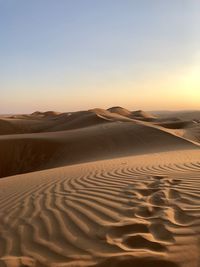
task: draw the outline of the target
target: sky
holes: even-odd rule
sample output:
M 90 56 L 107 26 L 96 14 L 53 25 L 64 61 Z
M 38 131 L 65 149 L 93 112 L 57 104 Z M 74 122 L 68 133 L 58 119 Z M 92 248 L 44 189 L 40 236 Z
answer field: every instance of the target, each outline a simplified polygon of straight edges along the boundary
M 51 0 L 0 0 L 0 113 L 30 113 L 36 110 L 44 111 L 48 110 L 69 111 L 88 109 L 97 107 L 106 108 L 113 106 L 122 106 L 131 110 L 142 109 L 146 110 L 187 109 L 200 109 L 200 0 Z

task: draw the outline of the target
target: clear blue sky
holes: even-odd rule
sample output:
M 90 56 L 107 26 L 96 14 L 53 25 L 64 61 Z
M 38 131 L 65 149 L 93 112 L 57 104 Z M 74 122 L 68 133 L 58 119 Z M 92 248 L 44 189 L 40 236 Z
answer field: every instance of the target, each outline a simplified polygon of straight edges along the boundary
M 115 105 L 120 105 L 132 109 L 177 109 L 200 108 L 200 26 L 200 0 L 194 0 L 56 0 L 0 0 L 0 113 L 25 112 L 31 112 L 35 110 L 55 110 L 62 111 L 86 109 L 94 107 L 107 107 Z

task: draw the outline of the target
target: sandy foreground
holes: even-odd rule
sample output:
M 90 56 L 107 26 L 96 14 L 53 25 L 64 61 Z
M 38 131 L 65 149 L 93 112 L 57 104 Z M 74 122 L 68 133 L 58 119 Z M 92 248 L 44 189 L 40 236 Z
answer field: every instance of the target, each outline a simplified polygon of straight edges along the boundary
M 30 115 L 2 116 L 0 120 L 0 186 L 0 267 L 39 266 L 71 267 L 76 266 L 99 266 L 174 267 L 200 267 L 200 154 L 199 145 L 200 135 L 199 116 L 188 119 L 170 117 L 158 118 L 140 111 L 132 112 L 116 107 L 109 110 L 96 109 L 91 111 L 71 113 L 35 113 Z

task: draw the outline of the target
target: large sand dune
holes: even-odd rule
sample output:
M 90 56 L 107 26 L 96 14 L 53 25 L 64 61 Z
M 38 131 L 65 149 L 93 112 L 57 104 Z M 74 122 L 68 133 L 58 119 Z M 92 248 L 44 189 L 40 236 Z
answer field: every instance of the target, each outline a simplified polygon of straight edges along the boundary
M 0 204 L 1 216 L 1 228 L 0 251 L 1 261 L 10 266 L 67 266 L 182 266 L 199 266 L 200 216 L 200 208 L 199 151 L 191 151 L 165 152 L 148 156 L 137 156 L 77 165 L 10 177 L 0 180 L 1 200 Z
M 0 177 L 37 170 L 83 162 L 116 157 L 127 155 L 133 155 L 173 150 L 199 148 L 187 140 L 183 139 L 163 130 L 141 124 L 137 124 L 134 122 L 111 122 L 90 127 L 86 127 L 73 130 L 32 134 L 6 135 L 0 136 L 0 160 L 2 164 L 0 171 Z
M 0 178 L 0 267 L 9 267 L 32 266 L 39 267 L 50 266 L 55 267 L 90 266 L 109 267 L 113 266 L 160 267 L 200 267 L 200 175 L 199 124 L 197 120 L 185 118 L 174 121 L 170 118 L 155 117 L 140 111 L 132 112 L 119 107 L 114 107 L 108 110 L 96 109 L 72 113 L 38 112 L 28 115 L 5 116 L 0 119 L 0 176 L 5 178 Z

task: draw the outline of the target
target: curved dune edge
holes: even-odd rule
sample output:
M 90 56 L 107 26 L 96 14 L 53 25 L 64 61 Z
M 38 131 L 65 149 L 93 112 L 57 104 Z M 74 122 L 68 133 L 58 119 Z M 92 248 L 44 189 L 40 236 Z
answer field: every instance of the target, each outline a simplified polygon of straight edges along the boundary
M 14 267 L 19 266 L 52 266 L 56 267 L 89 266 L 104 267 L 109 266 L 180 267 L 198 267 L 200 262 L 199 252 L 200 228 L 200 150 L 184 150 L 171 152 L 153 153 L 149 155 L 145 155 L 108 160 L 57 168 L 49 170 L 3 178 L 0 181 L 0 266 Z
M 107 123 L 75 130 L 41 133 L 10 135 L 0 136 L 0 160 L 1 164 L 0 173 L 0 177 L 4 177 L 13 175 L 62 166 L 111 158 L 141 154 L 150 154 L 154 152 L 160 152 L 173 150 L 192 149 L 199 149 L 199 144 L 194 144 L 189 141 L 179 137 L 175 134 L 151 125 L 147 122 L 141 122 L 111 122 Z

